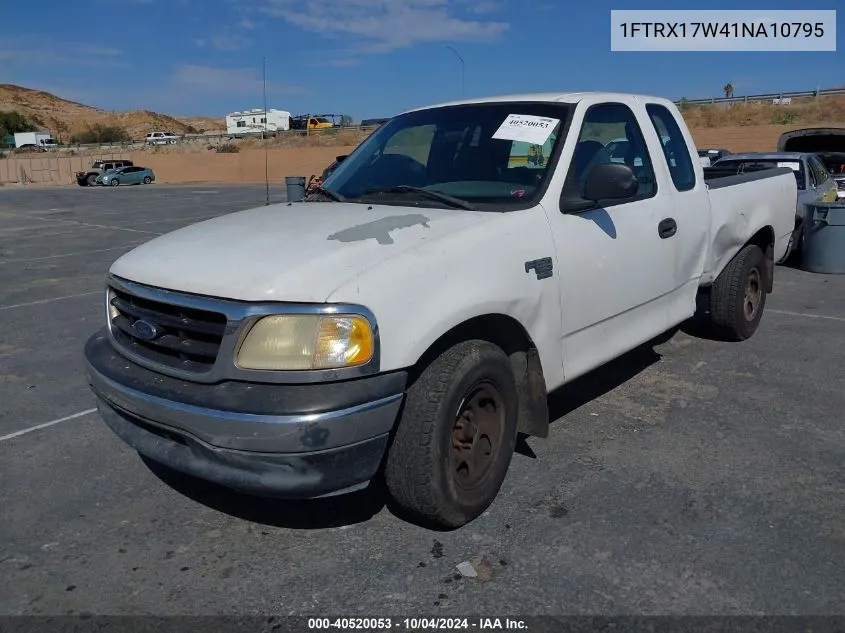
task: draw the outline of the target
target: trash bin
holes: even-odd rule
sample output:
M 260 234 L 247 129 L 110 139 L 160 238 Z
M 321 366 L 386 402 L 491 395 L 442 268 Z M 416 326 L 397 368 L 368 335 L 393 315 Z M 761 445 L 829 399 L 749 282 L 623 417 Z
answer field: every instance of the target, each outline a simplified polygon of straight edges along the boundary
M 834 274 L 845 274 L 845 203 L 838 202 L 808 205 L 807 223 L 802 256 L 802 269 L 812 272 Z
M 285 180 L 287 199 L 288 202 L 295 202 L 300 201 L 305 197 L 306 183 L 306 177 L 294 176 L 287 176 Z

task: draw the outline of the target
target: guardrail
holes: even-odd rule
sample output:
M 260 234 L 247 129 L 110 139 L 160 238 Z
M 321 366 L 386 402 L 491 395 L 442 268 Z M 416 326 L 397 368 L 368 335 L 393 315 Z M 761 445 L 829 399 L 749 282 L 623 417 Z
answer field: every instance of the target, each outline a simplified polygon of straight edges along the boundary
M 680 99 L 673 102 L 678 106 L 682 103 L 692 105 L 701 105 L 731 103 L 740 103 L 762 101 L 767 101 L 777 99 L 782 99 L 802 98 L 845 94 L 845 87 L 841 88 L 822 89 L 810 91 L 785 92 L 755 95 L 750 95 L 735 97 L 717 97 L 701 99 Z
M 345 132 L 370 133 L 380 126 L 362 126 L 340 126 L 315 130 L 290 130 L 274 132 L 246 132 L 235 135 L 227 133 L 199 134 L 192 134 L 182 135 L 169 146 L 186 144 L 205 143 L 212 145 L 235 142 L 246 139 L 265 139 L 271 141 L 276 138 L 303 136 L 313 137 L 334 135 Z M 164 144 L 150 144 L 143 140 L 119 143 L 85 144 L 63 144 L 53 149 L 47 149 L 49 153 L 58 152 L 81 151 L 98 149 L 103 150 L 125 151 L 138 150 L 148 147 L 168 147 Z M 0 152 L 6 152 L 17 155 L 38 156 L 42 152 L 19 151 L 14 148 L 0 148 Z

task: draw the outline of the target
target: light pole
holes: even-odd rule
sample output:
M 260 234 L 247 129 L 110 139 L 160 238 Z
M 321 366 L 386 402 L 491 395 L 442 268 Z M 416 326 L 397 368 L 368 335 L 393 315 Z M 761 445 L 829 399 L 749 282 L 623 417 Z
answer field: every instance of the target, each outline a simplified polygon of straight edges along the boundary
M 464 60 L 457 50 L 451 46 L 446 46 L 446 48 L 453 52 L 459 61 L 461 65 L 461 97 L 464 98 L 465 94 L 465 64 Z

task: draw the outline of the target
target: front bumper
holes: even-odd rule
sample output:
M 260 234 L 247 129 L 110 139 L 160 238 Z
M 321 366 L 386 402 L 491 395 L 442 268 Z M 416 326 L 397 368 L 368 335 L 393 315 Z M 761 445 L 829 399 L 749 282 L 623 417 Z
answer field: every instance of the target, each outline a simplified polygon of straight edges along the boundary
M 311 498 L 339 492 L 367 483 L 377 473 L 392 429 L 401 406 L 407 375 L 401 371 L 341 382 L 287 385 L 226 381 L 215 384 L 194 383 L 158 374 L 126 359 L 113 348 L 105 328 L 89 339 L 84 350 L 87 379 L 97 398 L 97 407 L 106 424 L 123 440 L 141 454 L 172 469 L 250 494 L 288 498 Z

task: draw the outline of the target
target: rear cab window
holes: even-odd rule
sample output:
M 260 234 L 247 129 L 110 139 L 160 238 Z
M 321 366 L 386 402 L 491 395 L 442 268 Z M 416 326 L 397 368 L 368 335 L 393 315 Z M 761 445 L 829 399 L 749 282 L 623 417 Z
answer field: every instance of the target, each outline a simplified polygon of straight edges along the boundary
M 646 105 L 646 110 L 657 134 L 661 138 L 663 153 L 674 185 L 677 191 L 681 192 L 688 191 L 694 188 L 696 183 L 696 177 L 689 148 L 675 117 L 669 109 L 664 106 L 652 103 Z

